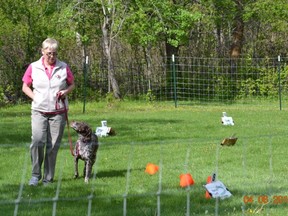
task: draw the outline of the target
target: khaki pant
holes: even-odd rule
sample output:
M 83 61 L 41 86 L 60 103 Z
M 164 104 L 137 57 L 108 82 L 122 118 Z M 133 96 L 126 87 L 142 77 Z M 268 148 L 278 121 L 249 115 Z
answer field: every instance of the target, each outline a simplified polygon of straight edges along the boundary
M 43 180 L 48 181 L 53 181 L 55 171 L 56 161 L 57 154 L 59 149 L 65 127 L 66 123 L 65 114 L 66 113 L 53 115 L 49 114 L 44 114 L 38 111 L 32 110 L 31 120 L 32 124 L 32 142 L 30 146 L 31 157 L 32 165 L 32 176 L 36 177 L 40 180 L 42 177 L 41 169 L 44 159 L 44 171 Z

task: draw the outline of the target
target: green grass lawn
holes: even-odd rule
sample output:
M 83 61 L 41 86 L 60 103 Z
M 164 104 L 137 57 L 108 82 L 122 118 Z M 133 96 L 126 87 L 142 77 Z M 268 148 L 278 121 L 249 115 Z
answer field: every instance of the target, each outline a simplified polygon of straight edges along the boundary
M 287 143 L 288 116 L 285 110 L 279 111 L 279 108 L 268 103 L 219 105 L 211 104 L 174 107 L 173 103 L 116 102 L 112 104 L 101 103 L 86 103 L 86 112 L 82 113 L 82 103 L 70 104 L 69 120 L 80 120 L 89 123 L 94 130 L 101 125 L 101 120 L 108 120 L 108 125 L 116 129 L 116 136 L 99 138 L 100 146 L 93 172 L 93 178 L 89 184 L 85 184 L 82 175 L 78 180 L 73 179 L 74 170 L 73 159 L 69 149 L 67 129 L 63 138 L 63 145 L 59 151 L 55 178 L 56 182 L 46 187 L 42 185 L 35 187 L 28 187 L 31 168 L 29 148 L 31 134 L 30 121 L 30 104 L 1 109 L 0 136 L 1 155 L 0 160 L 1 171 L 0 180 L 0 215 L 61 215 L 136 215 L 157 215 L 157 211 L 166 216 L 185 215 L 287 215 L 288 180 Z M 225 200 L 205 199 L 205 185 L 207 177 L 213 172 L 218 172 L 218 179 L 228 187 L 233 196 Z M 184 173 L 190 173 L 195 181 L 194 185 L 189 188 L 181 188 L 179 176 Z M 237 144 L 230 147 L 220 145 L 222 139 L 235 133 L 238 138 Z M 224 110 L 235 120 L 235 126 L 222 126 L 220 119 Z M 160 170 L 154 175 L 148 175 L 145 171 L 146 163 L 153 163 L 160 166 Z M 78 136 L 71 130 L 73 142 Z M 80 160 L 80 172 L 83 168 L 83 164 Z

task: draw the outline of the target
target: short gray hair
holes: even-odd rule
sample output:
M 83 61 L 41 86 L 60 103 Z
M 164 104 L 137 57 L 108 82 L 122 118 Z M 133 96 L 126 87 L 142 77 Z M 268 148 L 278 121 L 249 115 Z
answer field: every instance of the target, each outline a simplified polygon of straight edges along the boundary
M 58 41 L 52 38 L 48 38 L 44 40 L 42 44 L 42 50 L 47 50 L 45 49 L 49 48 L 57 50 L 59 45 Z

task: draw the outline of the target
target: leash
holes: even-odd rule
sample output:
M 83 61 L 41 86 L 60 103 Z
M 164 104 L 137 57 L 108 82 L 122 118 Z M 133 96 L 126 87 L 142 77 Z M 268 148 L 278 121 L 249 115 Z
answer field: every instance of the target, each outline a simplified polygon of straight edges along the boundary
M 70 132 L 69 124 L 68 115 L 68 111 L 66 107 L 65 100 L 65 98 L 61 98 L 61 94 L 57 94 L 57 97 L 55 106 L 56 110 L 60 108 L 59 103 L 57 103 L 61 100 L 64 105 L 64 110 L 66 121 L 68 132 L 68 138 L 70 147 L 70 151 L 73 157 L 74 155 L 73 148 L 73 144 Z

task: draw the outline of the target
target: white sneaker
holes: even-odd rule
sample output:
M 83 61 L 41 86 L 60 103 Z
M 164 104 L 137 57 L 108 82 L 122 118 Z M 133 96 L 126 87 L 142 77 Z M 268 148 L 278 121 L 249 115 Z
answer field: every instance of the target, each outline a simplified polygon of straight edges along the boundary
M 38 185 L 38 181 L 39 181 L 37 177 L 32 176 L 32 177 L 29 182 L 29 186 L 37 186 Z

